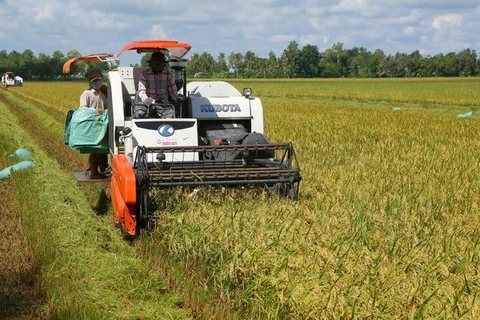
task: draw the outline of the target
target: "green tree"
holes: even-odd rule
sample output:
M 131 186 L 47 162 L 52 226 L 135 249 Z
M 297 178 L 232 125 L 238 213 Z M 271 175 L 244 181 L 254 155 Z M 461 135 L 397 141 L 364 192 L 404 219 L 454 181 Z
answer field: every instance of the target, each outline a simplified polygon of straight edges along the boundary
M 312 46 L 314 45 L 307 44 L 300 50 L 297 61 L 296 66 L 296 74 L 300 77 L 308 78 L 317 77 L 320 75 L 320 70 L 319 66 L 321 59 L 321 57 L 317 46 Z
M 7 50 L 1 50 L 0 53 L 0 71 L 1 73 L 5 72 L 8 67 L 8 55 L 6 51 Z
M 372 54 L 362 47 L 355 47 L 349 50 L 346 50 L 347 59 L 348 63 L 349 77 L 369 77 L 368 61 L 368 57 Z
M 282 71 L 282 77 L 291 78 L 296 77 L 297 62 L 300 54 L 298 43 L 295 41 L 291 41 L 288 46 L 283 52 L 280 58 L 280 67 Z
M 204 51 L 202 54 L 195 53 L 191 58 L 188 63 L 188 67 L 187 71 L 189 76 L 192 77 L 198 76 L 205 77 L 213 77 L 215 72 L 215 61 L 212 55 Z
M 459 76 L 472 76 L 476 75 L 477 71 L 477 55 L 475 50 L 467 49 L 465 49 L 457 54 L 456 62 L 457 64 L 457 72 Z
M 222 78 L 227 76 L 228 70 L 228 66 L 225 53 L 220 53 L 218 56 L 215 67 L 216 76 Z
M 350 71 L 350 76 L 353 77 L 359 77 L 364 78 L 369 76 L 368 69 L 368 64 L 367 59 L 365 56 L 361 55 L 355 55 L 350 61 L 349 69 Z
M 32 76 L 31 72 L 32 68 L 36 62 L 36 58 L 32 50 L 27 49 L 21 54 L 20 59 L 20 66 L 18 70 L 16 72 L 20 75 L 21 75 L 24 80 L 28 80 L 32 78 Z
M 66 60 L 64 55 L 61 51 L 57 50 L 53 53 L 52 59 L 51 57 L 51 62 L 53 69 L 54 74 L 52 74 L 52 78 L 55 79 L 59 76 L 63 76 L 62 68 L 63 70 L 63 65 Z
M 384 51 L 380 49 L 376 49 L 372 54 L 368 56 L 367 61 L 368 69 L 368 73 L 370 77 L 381 77 L 381 72 L 380 67 L 384 62 L 386 58 Z
M 348 56 L 346 52 L 343 47 L 343 43 L 336 43 L 329 49 L 327 49 L 323 55 L 320 65 L 322 71 L 322 77 L 331 78 L 346 76 L 348 75 Z
M 413 68 L 412 62 L 410 58 L 407 54 L 397 52 L 394 58 L 394 61 L 395 77 L 410 77 L 412 74 L 412 66 Z
M 296 41 L 291 41 L 278 59 L 274 52 L 269 52 L 268 58 L 259 57 L 252 51 L 247 51 L 244 56 L 241 52 L 231 52 L 227 59 L 224 53 L 220 53 L 216 60 L 207 51 L 201 54 L 195 53 L 188 60 L 187 72 L 189 77 L 196 75 L 207 77 L 289 78 L 296 77 L 401 77 L 462 76 L 475 76 L 479 74 L 480 66 L 480 61 L 475 50 L 467 49 L 457 53 L 453 52 L 424 57 L 416 50 L 409 54 L 397 52 L 394 56 L 390 55 L 386 56 L 382 49 L 377 49 L 372 53 L 361 47 L 355 47 L 351 49 L 345 49 L 342 43 L 336 43 L 330 48 L 321 54 L 316 46 L 308 44 L 301 49 Z M 5 49 L 0 51 L 0 72 L 11 71 L 27 79 L 56 79 L 59 75 L 63 78 L 85 76 L 89 70 L 106 70 L 108 65 L 89 62 L 79 61 L 71 66 L 71 73 L 67 75 L 62 74 L 63 64 L 69 59 L 82 56 L 77 50 L 71 50 L 65 55 L 57 49 L 51 57 L 42 53 L 36 57 L 32 51 L 28 49 L 21 54 L 14 50 L 8 53 Z M 141 66 L 147 66 L 150 54 L 145 54 L 141 60 Z
M 268 78 L 280 78 L 281 76 L 281 70 L 279 64 L 279 62 L 274 52 L 272 51 L 270 52 L 269 53 L 267 61 L 266 59 L 266 64 L 265 69 L 266 67 L 265 77 Z
M 242 54 L 241 53 L 237 53 L 231 52 L 228 58 L 229 66 L 229 71 L 234 74 L 235 78 L 239 77 L 238 76 L 243 74 L 244 68 L 244 58 Z
M 379 68 L 379 76 L 382 77 L 392 78 L 393 77 L 397 77 L 397 72 L 396 74 L 397 69 L 396 66 L 395 59 L 393 56 L 389 55 L 380 63 Z
M 265 76 L 266 63 L 265 63 L 264 59 L 258 57 L 255 53 L 251 51 L 247 51 L 245 54 L 244 59 L 244 64 L 243 77 L 248 78 L 260 78 Z
M 423 76 L 423 71 L 424 59 L 422 55 L 419 51 L 420 50 L 414 50 L 409 56 L 411 64 L 411 76 L 415 77 L 419 77 Z
M 13 72 L 16 72 L 16 69 L 20 67 L 21 65 L 21 54 L 18 52 L 14 50 L 13 51 L 12 50 L 8 56 L 8 59 L 9 65 Z
M 42 53 L 41 52 L 38 56 L 37 61 L 32 71 L 32 73 L 37 79 L 42 80 L 46 80 L 51 79 L 51 76 L 54 72 L 54 68 L 52 64 L 51 63 L 51 58 L 48 56 Z
M 434 59 L 436 67 L 436 75 L 439 76 L 448 77 L 452 77 L 458 75 L 456 71 L 456 56 L 454 52 L 451 52 L 445 55 L 442 54 L 436 55 Z

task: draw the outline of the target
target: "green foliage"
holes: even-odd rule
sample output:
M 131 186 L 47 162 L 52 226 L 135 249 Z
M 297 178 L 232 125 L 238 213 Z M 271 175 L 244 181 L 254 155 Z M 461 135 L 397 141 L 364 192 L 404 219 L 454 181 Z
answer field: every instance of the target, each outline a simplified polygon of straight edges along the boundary
M 390 78 L 407 77 L 440 77 L 477 76 L 480 71 L 480 65 L 476 51 L 471 49 L 465 49 L 458 53 L 450 52 L 446 54 L 440 53 L 434 56 L 422 56 L 418 50 L 409 54 L 397 52 L 393 55 L 387 55 L 380 49 L 371 52 L 362 47 L 356 47 L 349 49 L 344 48 L 343 43 L 336 43 L 321 53 L 316 45 L 307 44 L 301 49 L 296 41 L 291 41 L 278 59 L 272 51 L 267 58 L 258 57 L 253 51 L 248 51 L 244 54 L 239 52 L 232 52 L 226 57 L 225 53 L 220 53 L 216 60 L 209 52 L 194 53 L 188 58 L 187 77 L 214 78 L 337 78 L 343 77 L 360 78 L 369 77 L 373 78 L 386 77 Z M 0 73 L 7 71 L 12 71 L 25 79 L 48 80 L 64 79 L 86 74 L 90 69 L 95 68 L 92 63 L 80 62 L 74 64 L 70 75 L 62 75 L 62 67 L 64 62 L 73 57 L 82 56 L 77 50 L 70 50 L 65 57 L 58 49 L 53 53 L 53 57 L 41 53 L 36 57 L 31 50 L 26 50 L 21 54 L 15 51 L 8 53 L 4 50 L 0 52 Z M 135 65 L 147 66 L 148 54 L 142 56 L 140 63 Z

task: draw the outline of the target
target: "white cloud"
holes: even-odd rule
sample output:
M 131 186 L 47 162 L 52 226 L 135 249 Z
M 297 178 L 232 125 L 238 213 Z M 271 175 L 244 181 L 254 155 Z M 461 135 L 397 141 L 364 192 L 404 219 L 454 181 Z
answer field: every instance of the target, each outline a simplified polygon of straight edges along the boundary
M 41 6 L 34 8 L 33 9 L 34 15 L 34 19 L 37 23 L 38 22 L 45 20 L 50 20 L 53 18 L 54 14 L 54 9 L 50 3 L 50 5 L 46 4 L 48 5 Z
M 97 52 L 117 52 L 127 43 L 136 40 L 156 38 L 173 39 L 190 43 L 194 52 L 209 52 L 215 57 L 222 53 L 254 51 L 258 56 L 265 57 L 272 51 L 279 56 L 291 41 L 297 41 L 301 47 L 307 43 L 318 47 L 321 52 L 338 42 L 344 42 L 344 48 L 363 47 L 370 51 L 382 48 L 387 54 L 399 52 L 409 53 L 427 47 L 430 54 L 463 50 L 466 46 L 480 52 L 480 40 L 477 34 L 480 29 L 480 0 L 321 0 L 248 0 L 240 1 L 206 0 L 200 1 L 178 0 L 173 4 L 165 0 L 153 0 L 148 3 L 128 0 L 83 0 L 80 6 L 77 2 L 58 0 L 5 0 L 0 7 L 0 20 L 10 22 L 3 25 L 0 34 L 0 50 L 23 52 L 27 49 L 50 55 L 56 50 L 66 53 L 73 49 L 85 54 Z
M 410 26 L 409 26 L 405 28 L 404 28 L 402 33 L 407 36 L 414 35 L 416 33 L 416 29 L 414 27 Z
M 169 38 L 162 25 L 152 25 L 150 33 L 152 39 L 167 39 Z
M 435 29 L 439 29 L 444 25 L 458 25 L 462 24 L 463 16 L 458 14 L 453 13 L 449 13 L 451 14 L 440 15 L 434 18 L 433 22 L 432 23 L 432 27 Z
M 342 0 L 336 5 L 332 6 L 332 7 L 330 11 L 333 13 L 343 12 L 346 13 L 351 13 L 360 12 L 366 10 L 366 2 L 362 0 Z
M 269 38 L 274 42 L 279 43 L 283 43 L 288 42 L 295 38 L 295 35 L 293 34 L 283 34 L 279 35 L 273 35 Z

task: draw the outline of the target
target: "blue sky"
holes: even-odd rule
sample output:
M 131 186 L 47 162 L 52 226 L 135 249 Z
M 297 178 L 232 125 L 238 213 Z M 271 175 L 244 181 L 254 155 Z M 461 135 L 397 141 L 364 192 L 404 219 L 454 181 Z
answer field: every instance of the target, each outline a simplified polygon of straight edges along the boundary
M 140 1 L 108 0 L 84 1 L 52 0 L 0 0 L 0 18 L 2 22 L 0 34 L 0 50 L 21 52 L 30 48 L 36 55 L 43 53 L 51 56 L 56 49 L 65 54 L 71 50 L 76 50 L 85 55 L 93 53 L 118 53 L 125 44 L 135 40 L 154 39 L 171 39 L 189 43 L 192 47 L 191 53 L 208 52 L 216 58 L 221 53 L 239 52 L 243 54 L 249 50 L 261 57 L 268 57 L 269 52 L 274 52 L 278 58 L 291 41 L 296 41 L 301 49 L 305 44 L 316 45 L 321 53 L 339 41 L 344 44 L 344 48 L 363 47 L 370 51 L 381 49 L 387 54 L 408 53 L 418 50 L 424 55 L 433 55 L 441 53 L 458 52 L 466 48 L 480 51 L 480 0 L 241 0 L 204 0 L 200 1 L 182 0 L 169 1 L 159 0 Z M 141 56 L 133 52 L 121 55 L 122 64 L 139 63 Z

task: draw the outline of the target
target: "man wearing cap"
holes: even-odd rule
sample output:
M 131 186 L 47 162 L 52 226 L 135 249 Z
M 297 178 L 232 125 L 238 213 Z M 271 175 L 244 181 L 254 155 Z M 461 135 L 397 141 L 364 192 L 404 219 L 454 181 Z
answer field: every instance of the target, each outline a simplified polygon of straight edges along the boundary
M 165 68 L 167 64 L 165 56 L 162 52 L 153 52 L 150 59 L 147 61 L 149 64 L 149 68 L 143 71 L 139 76 L 138 89 L 137 93 L 139 98 L 146 106 L 150 106 L 154 104 L 169 104 L 176 103 L 177 97 L 177 91 L 174 78 L 170 71 Z M 174 118 L 174 110 L 173 106 L 169 107 L 156 106 L 156 115 L 162 118 Z M 143 109 L 141 108 L 134 110 L 134 117 L 143 117 L 147 116 L 146 108 Z
M 92 71 L 88 74 L 89 88 L 84 91 L 83 92 L 80 97 L 80 109 L 89 108 L 96 109 L 99 113 L 103 113 L 107 105 L 107 100 L 106 96 L 101 89 L 102 85 L 102 76 L 100 72 L 96 71 Z M 107 154 L 101 153 L 93 153 L 89 155 L 88 161 L 89 163 L 84 171 L 90 171 L 90 179 L 103 179 L 107 177 L 99 172 L 104 172 L 108 166 L 108 159 Z
M 89 88 L 82 93 L 80 97 L 80 109 L 85 108 L 93 108 L 97 110 L 102 114 L 107 104 L 107 99 L 105 95 L 99 90 L 102 85 L 102 77 L 100 72 L 96 71 L 91 71 L 88 76 L 89 84 Z

